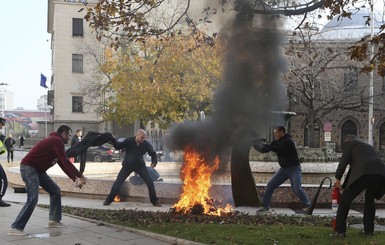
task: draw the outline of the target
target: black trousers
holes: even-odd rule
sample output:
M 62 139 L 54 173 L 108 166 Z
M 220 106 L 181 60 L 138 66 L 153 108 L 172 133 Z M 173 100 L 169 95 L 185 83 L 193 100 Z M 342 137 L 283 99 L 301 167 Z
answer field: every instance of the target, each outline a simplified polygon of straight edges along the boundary
M 7 177 L 5 171 L 1 165 L 0 163 L 0 197 L 4 196 L 7 189 L 8 185 Z
M 345 188 L 341 196 L 341 200 L 338 208 L 336 220 L 336 231 L 340 233 L 346 233 L 346 222 L 352 201 L 363 191 L 365 190 L 365 199 L 363 220 L 365 232 L 374 232 L 374 221 L 376 208 L 375 207 L 375 198 L 381 190 L 382 186 L 384 185 L 385 177 L 381 175 L 373 174 L 375 175 L 367 175 L 363 176 L 352 184 L 346 189 Z
M 131 164 L 124 164 L 122 168 L 118 174 L 117 178 L 113 185 L 109 194 L 106 200 L 110 202 L 114 200 L 115 196 L 118 195 L 119 191 L 120 191 L 121 187 L 127 178 L 132 172 L 136 172 L 143 180 L 146 184 L 149 192 L 150 201 L 153 205 L 154 204 L 158 201 L 158 199 L 156 195 L 154 184 L 145 165 L 135 166 Z

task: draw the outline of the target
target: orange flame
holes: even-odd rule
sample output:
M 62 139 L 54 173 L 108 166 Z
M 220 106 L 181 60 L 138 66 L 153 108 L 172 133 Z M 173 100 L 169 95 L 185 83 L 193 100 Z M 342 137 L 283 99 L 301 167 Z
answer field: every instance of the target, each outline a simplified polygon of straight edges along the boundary
M 118 195 L 116 197 L 115 195 L 114 202 L 120 202 L 120 198 Z
M 187 213 L 197 205 L 201 207 L 204 214 L 213 215 L 220 215 L 224 213 L 228 213 L 232 211 L 232 207 L 228 203 L 225 208 L 218 208 L 213 206 L 213 203 L 209 196 L 209 190 L 211 186 L 211 176 L 214 171 L 218 169 L 219 165 L 219 157 L 216 156 L 212 166 L 206 163 L 204 157 L 192 148 L 186 148 L 184 155 L 185 162 L 182 168 L 181 178 L 184 183 L 183 186 L 183 191 L 180 200 L 173 206 L 176 212 L 180 212 Z

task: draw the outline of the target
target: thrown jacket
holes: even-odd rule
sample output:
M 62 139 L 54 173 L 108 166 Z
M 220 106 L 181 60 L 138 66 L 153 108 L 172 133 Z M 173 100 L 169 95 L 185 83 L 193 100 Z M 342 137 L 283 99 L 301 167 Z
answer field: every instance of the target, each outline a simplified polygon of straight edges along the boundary
M 281 168 L 287 168 L 295 166 L 300 165 L 300 164 L 297 151 L 294 142 L 289 134 L 285 134 L 281 139 L 272 141 L 270 144 L 262 144 L 262 146 L 254 145 L 254 148 L 258 151 L 259 151 L 263 153 L 269 152 L 271 151 L 276 153 L 278 158 L 278 162 Z
M 87 149 L 91 146 L 98 146 L 108 142 L 112 142 L 112 139 L 115 137 L 110 133 L 102 133 L 91 131 L 87 133 L 87 134 L 82 140 L 73 145 L 66 151 L 66 155 L 69 157 L 74 157 L 79 156 L 80 160 L 80 166 L 79 170 L 82 174 L 85 170 Z
M 37 172 L 42 173 L 46 172 L 46 171 L 57 163 L 68 177 L 75 181 L 77 176 L 79 179 L 82 175 L 71 162 L 70 162 L 65 153 L 64 146 L 64 142 L 62 138 L 59 133 L 53 132 L 46 138 L 38 142 L 27 154 L 21 161 L 21 165 L 26 165 L 31 167 L 37 170 Z

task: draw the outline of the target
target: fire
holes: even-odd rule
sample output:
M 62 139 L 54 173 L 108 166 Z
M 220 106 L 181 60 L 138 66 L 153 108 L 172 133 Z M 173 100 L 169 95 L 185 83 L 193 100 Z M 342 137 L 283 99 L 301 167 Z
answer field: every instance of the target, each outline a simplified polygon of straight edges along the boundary
M 115 195 L 114 202 L 120 202 L 120 198 L 118 195 L 116 197 Z
M 209 194 L 209 190 L 211 186 L 211 176 L 214 171 L 218 169 L 219 165 L 219 159 L 218 155 L 211 166 L 206 162 L 203 156 L 193 149 L 187 148 L 184 153 L 185 162 L 182 168 L 181 178 L 184 183 L 183 186 L 183 191 L 180 199 L 173 207 L 176 212 L 181 212 L 185 213 L 197 211 L 200 213 L 211 215 L 220 215 L 224 213 L 228 213 L 232 211 L 232 207 L 229 204 L 224 208 L 215 207 L 213 200 L 210 199 Z

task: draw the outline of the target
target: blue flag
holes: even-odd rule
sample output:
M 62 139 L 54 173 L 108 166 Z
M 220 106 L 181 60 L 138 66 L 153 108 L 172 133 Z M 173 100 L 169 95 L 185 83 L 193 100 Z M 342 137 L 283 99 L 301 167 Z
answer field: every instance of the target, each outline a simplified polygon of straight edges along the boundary
M 41 75 L 40 86 L 45 87 L 43 88 L 48 88 L 46 84 L 47 78 L 47 77 L 42 74 Z

